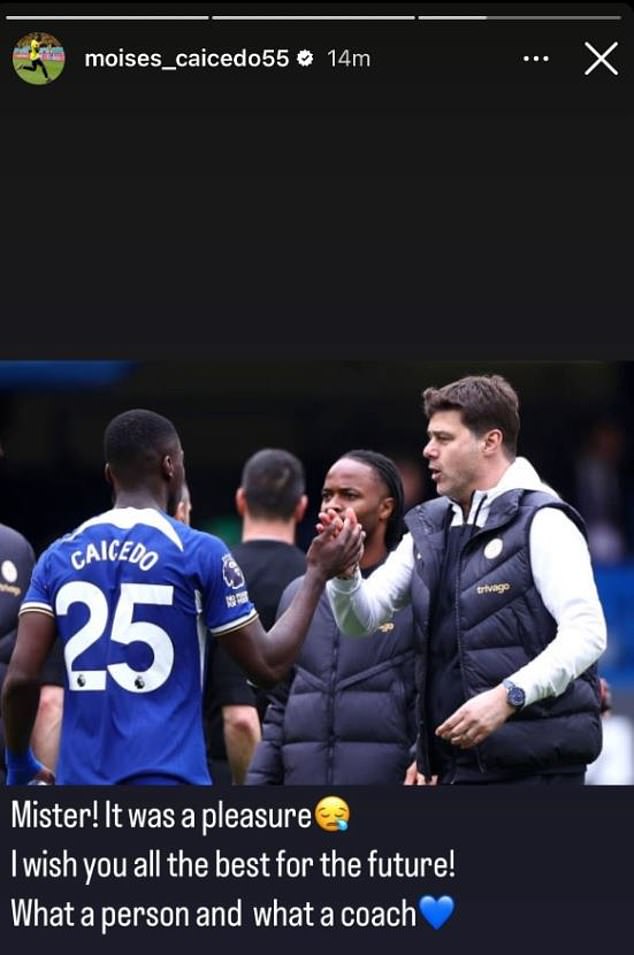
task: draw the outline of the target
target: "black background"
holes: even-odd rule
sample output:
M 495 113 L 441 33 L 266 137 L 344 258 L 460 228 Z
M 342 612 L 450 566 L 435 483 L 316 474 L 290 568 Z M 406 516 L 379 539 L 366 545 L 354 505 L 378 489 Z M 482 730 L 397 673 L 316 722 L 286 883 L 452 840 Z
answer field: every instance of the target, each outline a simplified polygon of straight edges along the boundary
M 627 5 L 541 4 L 528 12 L 623 12 L 623 24 L 354 25 L 268 26 L 191 25 L 13 24 L 3 22 L 2 121 L 5 243 L 1 333 L 4 357 L 196 357 L 211 363 L 249 358 L 384 358 L 632 358 L 631 228 L 632 216 L 632 9 Z M 275 833 L 226 831 L 197 841 L 179 833 L 11 832 L 9 802 L 33 791 L 1 791 L 2 950 L 32 953 L 55 942 L 68 951 L 156 948 L 228 951 L 238 945 L 273 946 L 277 952 L 360 946 L 376 952 L 393 943 L 454 953 L 471 948 L 498 953 L 571 950 L 587 953 L 628 946 L 631 929 L 632 790 L 592 787 L 575 793 L 464 789 L 344 792 L 353 810 L 350 830 L 335 844 L 362 858 L 371 846 L 418 856 L 456 850 L 456 877 L 422 884 L 369 882 L 261 884 L 110 883 L 92 891 L 50 881 L 32 889 L 9 881 L 9 848 L 28 853 L 65 845 L 74 853 L 135 852 L 152 845 L 206 854 L 217 846 L 244 855 L 279 841 Z M 456 914 L 438 933 L 422 922 L 407 930 L 125 930 L 105 936 L 81 930 L 17 931 L 9 926 L 8 898 L 29 893 L 54 901 L 177 903 L 179 898 L 217 903 L 246 892 L 256 902 L 276 895 L 291 900 L 345 898 L 353 905 L 447 893 L 456 899 Z M 309 47 L 316 52 L 352 44 L 373 53 L 376 65 L 369 73 L 294 67 L 271 75 L 258 71 L 85 71 L 80 65 L 83 50 Z M 39 27 L 52 31 L 64 44 L 69 59 L 61 79 L 40 90 L 23 85 L 10 68 L 10 53 L 19 35 Z M 223 798 L 232 804 L 315 805 L 323 791 L 234 790 Z M 204 805 L 219 798 L 214 791 L 119 791 L 119 802 Z M 590 59 L 584 39 L 603 51 L 618 35 L 618 80 L 601 67 L 584 77 Z M 288 848 L 306 855 L 332 844 L 331 837 L 313 829 L 294 834 Z M 133 9 L 172 12 L 167 5 L 56 4 L 58 11 Z M 37 799 L 72 803 L 96 794 L 38 788 Z M 549 66 L 520 63 L 524 52 L 550 53 Z M 232 10 L 236 5 L 182 5 L 178 12 Z M 422 5 L 390 5 L 390 12 L 422 12 Z M 324 377 L 342 368 L 322 362 Z M 346 5 L 311 5 L 340 12 Z
M 484 357 L 626 358 L 629 305 L 632 139 L 631 9 L 625 5 L 487 5 L 495 12 L 622 14 L 622 22 L 350 23 L 41 23 L 63 42 L 68 59 L 62 76 L 48 87 L 29 87 L 9 67 L 1 76 L 5 128 L 9 134 L 3 208 L 11 233 L 4 293 L 9 333 L 3 343 L 8 356 L 124 355 L 145 358 L 207 349 L 212 357 L 253 351 L 266 357 L 307 349 L 311 357 L 402 355 L 410 346 L 425 350 L 427 358 Z M 311 45 L 317 62 L 307 71 L 294 63 L 285 70 L 194 69 L 177 71 L 83 68 L 85 51 L 162 51 L 165 62 L 178 50 L 287 47 L 292 51 Z M 331 69 L 324 54 L 341 46 L 372 53 L 371 69 Z M 170 5 L 69 5 L 69 10 L 170 13 Z M 618 37 L 620 46 L 611 56 L 618 78 L 602 66 L 583 76 L 593 59 L 584 41 L 603 51 Z M 277 4 L 253 9 L 343 13 L 345 4 Z M 180 4 L 178 12 L 240 12 L 249 6 Z M 19 36 L 37 24 L 4 23 L 6 58 Z M 391 4 L 389 14 L 447 11 L 447 5 Z M 522 56 L 549 53 L 549 64 L 524 63 Z M 352 12 L 386 12 L 380 5 L 351 4 Z
M 224 879 L 96 880 L 87 889 L 80 880 L 8 880 L 3 915 L 3 944 L 29 952 L 56 940 L 67 950 L 132 951 L 149 942 L 164 951 L 179 944 L 194 952 L 256 944 L 289 953 L 307 945 L 308 951 L 346 951 L 350 943 L 378 952 L 387 945 L 434 946 L 434 951 L 457 953 L 474 944 L 496 953 L 507 952 L 553 951 L 565 945 L 585 954 L 627 945 L 632 856 L 631 787 L 590 787 L 577 791 L 550 788 L 542 791 L 493 786 L 426 788 L 343 787 L 338 793 L 351 807 L 349 831 L 332 835 L 316 827 L 289 830 L 233 829 L 210 830 L 206 837 L 179 829 L 134 831 L 93 829 L 9 831 L 11 799 L 36 798 L 40 805 L 91 806 L 93 798 L 116 800 L 124 806 L 174 806 L 177 819 L 183 807 L 230 806 L 291 806 L 312 808 L 329 792 L 316 787 L 211 789 L 146 789 L 6 788 L 1 792 L 3 873 L 10 872 L 10 850 L 37 855 L 44 846 L 51 856 L 66 847 L 72 855 L 125 855 L 130 860 L 156 846 L 167 852 L 181 847 L 189 855 L 213 859 L 216 848 L 228 856 L 257 856 L 284 846 L 290 855 L 315 857 L 335 847 L 337 854 L 365 859 L 372 847 L 381 855 L 444 856 L 455 849 L 455 877 L 415 879 L 323 878 L 319 874 L 308 879 Z M 34 897 L 50 906 L 70 901 L 77 906 L 196 905 L 233 905 L 238 895 L 243 898 L 243 926 L 238 929 L 113 929 L 103 938 L 97 929 L 13 929 L 9 924 L 9 898 Z M 442 929 L 434 930 L 419 917 L 417 926 L 402 928 L 255 928 L 246 913 L 250 905 L 271 903 L 274 897 L 287 905 L 365 906 L 396 905 L 403 898 L 413 906 L 423 894 L 452 896 L 456 911 Z

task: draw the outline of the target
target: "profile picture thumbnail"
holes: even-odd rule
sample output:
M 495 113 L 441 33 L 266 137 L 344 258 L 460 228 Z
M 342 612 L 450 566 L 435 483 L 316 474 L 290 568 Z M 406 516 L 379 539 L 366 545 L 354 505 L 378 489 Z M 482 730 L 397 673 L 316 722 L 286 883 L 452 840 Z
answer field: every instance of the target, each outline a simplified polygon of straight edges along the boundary
M 18 39 L 13 51 L 13 65 L 19 77 L 31 85 L 45 85 L 57 79 L 62 72 L 65 64 L 65 54 L 64 49 L 57 38 L 47 32 L 33 31 Z

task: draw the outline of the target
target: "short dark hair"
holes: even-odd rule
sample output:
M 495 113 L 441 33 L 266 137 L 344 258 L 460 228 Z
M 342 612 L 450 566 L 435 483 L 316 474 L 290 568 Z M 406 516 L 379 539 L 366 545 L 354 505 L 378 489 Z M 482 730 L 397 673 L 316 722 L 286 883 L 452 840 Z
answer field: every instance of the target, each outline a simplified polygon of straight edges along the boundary
M 276 520 L 287 520 L 291 518 L 305 490 L 305 472 L 301 462 L 294 454 L 282 449 L 262 449 L 251 456 L 245 464 L 242 473 L 241 482 L 250 515 L 256 518 L 266 518 Z
M 165 454 L 170 453 L 179 442 L 177 431 L 170 420 L 154 412 L 144 409 L 134 409 L 122 413 L 111 420 L 104 433 L 104 453 L 105 459 L 118 479 L 124 484 L 140 480 L 152 474 Z
M 353 459 L 367 465 L 373 469 L 388 491 L 388 496 L 394 498 L 394 508 L 386 524 L 385 543 L 388 550 L 394 549 L 402 538 L 404 530 L 403 516 L 404 512 L 404 491 L 401 475 L 396 465 L 392 460 L 381 453 L 365 449 L 356 449 L 341 455 L 341 459 Z
M 464 425 L 476 435 L 483 435 L 486 431 L 496 428 L 501 430 L 503 437 L 503 446 L 509 458 L 513 459 L 517 452 L 517 443 L 520 424 L 518 395 L 508 381 L 499 375 L 485 375 L 464 377 L 441 388 L 430 387 L 424 390 L 422 395 L 425 413 L 428 419 L 434 414 L 441 411 L 455 410 L 460 411 Z

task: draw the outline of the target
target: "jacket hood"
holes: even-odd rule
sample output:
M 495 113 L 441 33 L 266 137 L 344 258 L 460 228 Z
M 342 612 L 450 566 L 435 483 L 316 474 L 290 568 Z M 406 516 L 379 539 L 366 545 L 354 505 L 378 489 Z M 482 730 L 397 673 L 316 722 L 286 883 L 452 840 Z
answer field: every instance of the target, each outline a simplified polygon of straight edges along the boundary
M 453 500 L 446 498 L 453 510 L 452 526 L 467 523 L 483 527 L 487 520 L 491 504 L 503 494 L 516 489 L 540 491 L 546 493 L 559 500 L 560 496 L 548 485 L 541 480 L 536 470 L 526 458 L 518 457 L 507 469 L 496 486 L 487 490 L 476 490 L 473 495 L 469 512 L 465 522 L 463 515 L 462 508 Z

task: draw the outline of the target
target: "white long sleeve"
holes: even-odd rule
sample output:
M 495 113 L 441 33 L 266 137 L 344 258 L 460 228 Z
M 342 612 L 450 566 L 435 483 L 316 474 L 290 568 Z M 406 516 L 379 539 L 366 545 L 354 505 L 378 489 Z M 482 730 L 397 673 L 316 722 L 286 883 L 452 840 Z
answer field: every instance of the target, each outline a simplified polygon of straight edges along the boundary
M 606 626 L 593 575 L 588 547 L 580 531 L 562 511 L 554 508 L 542 508 L 535 516 L 531 526 L 529 542 L 531 568 L 537 589 L 546 607 L 557 623 L 557 635 L 540 654 L 509 678 L 525 691 L 527 705 L 546 697 L 560 695 L 572 681 L 597 660 L 606 647 Z
M 546 607 L 557 623 L 556 637 L 538 656 L 509 677 L 525 691 L 527 705 L 546 697 L 560 695 L 575 678 L 597 660 L 606 647 L 606 626 L 594 579 L 587 545 L 580 531 L 561 510 L 543 507 L 533 518 L 529 541 L 531 568 L 537 589 Z M 359 572 L 350 581 L 335 579 L 328 582 L 327 590 L 332 609 L 342 631 L 352 637 L 372 633 L 381 625 L 390 620 L 396 610 L 410 603 L 411 580 L 414 569 L 414 547 L 411 535 L 407 534 L 393 553 L 368 579 L 363 580 Z
M 414 570 L 413 539 L 408 532 L 383 564 L 374 571 L 370 577 L 364 580 L 358 569 L 354 577 L 349 580 L 335 578 L 328 581 L 327 592 L 333 613 L 342 632 L 350 636 L 359 636 L 371 634 L 382 624 L 391 620 L 395 612 L 409 604 L 412 574 Z

